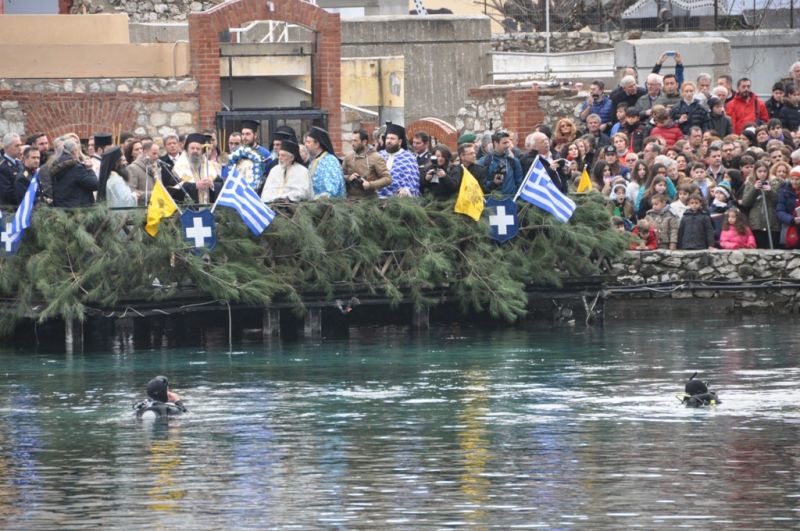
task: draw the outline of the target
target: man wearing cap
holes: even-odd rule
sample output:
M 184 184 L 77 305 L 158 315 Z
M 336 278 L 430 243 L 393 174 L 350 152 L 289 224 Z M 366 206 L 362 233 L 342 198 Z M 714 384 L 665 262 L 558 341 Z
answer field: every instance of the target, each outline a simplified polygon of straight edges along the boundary
M 278 165 L 278 150 L 279 152 L 283 140 L 289 140 L 298 145 L 297 138 L 295 131 L 290 126 L 283 125 L 276 128 L 272 135 L 271 142 L 271 153 L 265 164 L 265 175 L 269 175 L 271 170 Z M 298 158 L 298 162 L 302 164 L 302 160 Z
M 351 143 L 353 151 L 345 156 L 343 163 L 343 171 L 348 185 L 346 194 L 350 197 L 361 197 L 368 196 L 375 197 L 378 190 L 392 184 L 392 178 L 385 161 L 378 153 L 369 151 L 369 135 L 363 128 L 352 132 Z
M 407 150 L 405 127 L 396 124 L 386 123 L 385 148 L 378 154 L 386 160 L 386 165 L 391 175 L 392 183 L 377 192 L 380 197 L 398 196 L 402 197 L 411 196 L 416 197 L 420 196 L 419 180 L 420 176 L 415 156 Z
M 257 137 L 259 122 L 252 120 L 243 120 L 241 133 L 242 145 L 239 149 L 230 154 L 228 175 L 232 174 L 235 169 L 241 178 L 260 195 L 263 188 L 266 176 L 267 163 L 271 154 L 266 148 L 258 144 Z
M 311 176 L 314 195 L 316 197 L 327 197 L 340 198 L 345 197 L 345 191 L 344 178 L 340 161 L 336 156 L 328 132 L 319 127 L 313 126 L 304 137 L 304 144 L 310 155 L 309 164 L 309 172 Z
M 192 133 L 187 136 L 184 147 L 184 151 L 178 158 L 173 169 L 173 173 L 181 182 L 171 184 L 171 188 L 180 190 L 189 195 L 196 203 L 207 204 L 215 200 L 220 183 L 215 183 L 220 177 L 220 171 L 219 166 L 216 162 L 210 161 L 204 153 L 205 137 L 202 133 Z
M 299 146 L 295 141 L 284 139 L 277 146 L 273 141 L 273 154 L 277 153 L 278 159 L 278 165 L 274 166 L 267 177 L 261 196 L 262 201 L 269 202 L 283 199 L 295 202 L 312 200 L 314 198 L 311 179 L 308 169 L 303 165 Z
M 113 144 L 112 134 L 106 133 L 98 133 L 93 136 L 94 144 L 94 152 L 91 156 L 92 168 L 96 175 L 99 175 L 102 156 Z

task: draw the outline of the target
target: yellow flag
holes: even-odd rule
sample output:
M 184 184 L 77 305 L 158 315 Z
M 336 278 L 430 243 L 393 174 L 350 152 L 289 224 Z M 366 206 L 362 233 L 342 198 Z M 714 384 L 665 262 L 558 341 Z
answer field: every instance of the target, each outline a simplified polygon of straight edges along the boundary
M 577 189 L 577 193 L 583 193 L 592 191 L 593 187 L 586 167 L 585 166 L 581 175 Z
M 178 210 L 178 208 L 174 201 L 160 181 L 156 180 L 149 202 L 147 210 L 147 220 L 145 230 L 151 237 L 155 237 L 157 233 L 160 222 L 163 218 L 168 218 Z
M 459 193 L 455 205 L 454 212 L 461 213 L 466 215 L 478 222 L 484 209 L 484 195 L 479 183 L 466 167 L 463 167 L 463 173 Z

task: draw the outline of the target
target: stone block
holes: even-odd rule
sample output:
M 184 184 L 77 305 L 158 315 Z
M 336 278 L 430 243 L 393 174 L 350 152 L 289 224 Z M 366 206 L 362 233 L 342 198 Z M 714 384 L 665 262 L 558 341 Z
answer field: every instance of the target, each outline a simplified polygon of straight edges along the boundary
M 172 127 L 177 127 L 186 126 L 192 124 L 192 114 L 185 112 L 177 112 L 172 114 L 169 122 Z
M 149 121 L 150 125 L 155 127 L 159 127 L 167 124 L 169 119 L 168 114 L 161 112 L 153 112 L 150 116 Z
M 744 254 L 740 251 L 730 251 L 728 258 L 729 263 L 733 265 L 739 265 L 744 263 L 745 259 Z
M 176 112 L 180 109 L 178 109 L 178 104 L 174 102 L 166 102 L 168 103 L 163 103 L 161 106 L 161 110 L 167 113 L 171 113 Z

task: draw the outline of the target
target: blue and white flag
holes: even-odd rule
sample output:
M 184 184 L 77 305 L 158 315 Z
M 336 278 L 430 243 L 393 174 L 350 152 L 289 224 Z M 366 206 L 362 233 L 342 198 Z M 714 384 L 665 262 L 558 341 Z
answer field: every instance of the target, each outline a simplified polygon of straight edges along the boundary
M 484 212 L 488 212 L 488 220 L 490 228 L 490 237 L 500 243 L 505 243 L 518 235 L 517 211 L 517 207 L 514 201 L 510 198 L 503 199 L 489 198 L 485 201 Z
M 243 221 L 257 237 L 266 229 L 275 217 L 275 212 L 265 205 L 256 192 L 242 180 L 236 170 L 227 178 L 215 204 L 232 208 L 238 212 Z
M 39 171 L 32 178 L 25 195 L 22 200 L 13 218 L 10 222 L 1 223 L 3 228 L 0 231 L 0 248 L 5 255 L 14 255 L 18 249 L 20 243 L 24 232 L 30 225 L 31 214 L 34 206 L 37 194 L 39 182 Z M 0 213 L 0 220 L 3 218 Z
M 517 196 L 551 214 L 564 224 L 568 221 L 576 208 L 576 204 L 571 199 L 561 192 L 548 175 L 546 170 L 537 156 L 519 190 Z
M 207 210 L 197 212 L 186 210 L 180 217 L 184 239 L 196 249 L 212 250 L 216 246 L 215 223 L 214 215 L 211 211 Z

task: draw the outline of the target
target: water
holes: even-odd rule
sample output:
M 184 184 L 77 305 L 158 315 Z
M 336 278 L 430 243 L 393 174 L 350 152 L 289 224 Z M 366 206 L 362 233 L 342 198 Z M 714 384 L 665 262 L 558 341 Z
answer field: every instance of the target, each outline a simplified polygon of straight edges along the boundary
M 429 528 L 666 529 L 800 529 L 800 378 L 794 322 L 722 321 L 609 323 L 603 329 L 513 330 L 482 332 L 470 329 L 434 329 L 428 337 L 412 338 L 402 331 L 360 330 L 347 341 L 245 347 L 228 354 L 227 348 L 65 355 L 0 353 L 0 525 L 8 529 L 98 528 L 411 529 Z M 135 422 L 130 411 L 150 377 L 166 373 L 191 412 L 167 424 Z M 675 396 L 695 370 L 717 390 L 724 403 L 715 409 L 693 410 L 682 407 Z

